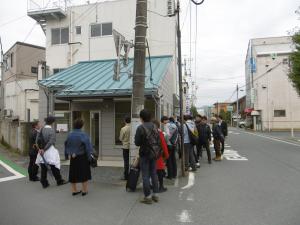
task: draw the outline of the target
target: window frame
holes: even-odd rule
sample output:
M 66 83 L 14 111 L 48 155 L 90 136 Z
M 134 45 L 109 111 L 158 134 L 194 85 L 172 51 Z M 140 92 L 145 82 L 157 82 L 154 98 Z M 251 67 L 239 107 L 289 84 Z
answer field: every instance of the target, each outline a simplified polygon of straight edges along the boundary
M 113 31 L 113 23 L 111 22 L 104 22 L 102 23 L 92 23 L 90 24 L 89 33 L 90 38 L 97 38 L 106 37 L 110 37 L 114 34 L 112 33 Z M 100 27 L 100 35 L 96 36 L 92 36 L 92 26 L 96 26 L 94 25 L 99 25 Z M 103 25 L 108 25 L 106 24 L 111 24 L 111 34 L 107 34 L 103 35 Z
M 38 67 L 31 66 L 31 73 L 34 74 L 38 74 Z M 36 70 L 36 72 L 32 71 L 35 70 Z
M 284 109 L 277 109 L 279 110 L 274 110 L 274 111 L 273 114 L 274 112 L 274 117 L 286 117 L 286 110 Z M 282 113 L 283 112 L 285 113 Z
M 75 34 L 77 35 L 81 35 L 82 34 L 82 30 L 81 26 L 75 26 Z M 76 32 L 79 31 L 76 29 L 80 29 L 80 33 Z
M 54 45 L 62 45 L 69 44 L 69 37 L 70 39 L 69 31 L 69 27 L 59 27 L 57 28 L 51 28 L 51 43 L 52 47 Z M 59 30 L 59 43 L 53 43 L 53 31 L 55 30 Z M 67 29 L 67 35 L 68 35 L 66 40 L 68 41 L 63 43 L 62 42 L 62 31 L 63 29 Z
M 12 53 L 11 51 L 10 58 L 10 68 L 13 68 L 14 60 L 13 61 L 14 55 L 13 51 Z

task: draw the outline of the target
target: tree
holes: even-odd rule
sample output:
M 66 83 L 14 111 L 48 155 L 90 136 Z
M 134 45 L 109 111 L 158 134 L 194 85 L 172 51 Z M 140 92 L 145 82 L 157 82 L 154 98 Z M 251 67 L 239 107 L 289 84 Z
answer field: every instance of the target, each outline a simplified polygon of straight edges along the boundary
M 296 30 L 293 36 L 292 37 L 293 43 L 294 43 L 296 48 L 294 52 L 290 55 L 290 65 L 291 63 L 290 71 L 288 75 L 293 84 L 293 85 L 296 89 L 299 95 L 300 93 L 300 30 L 296 28 Z M 299 16 L 300 14 L 300 6 L 299 8 L 296 12 Z
M 222 115 L 223 120 L 227 122 L 228 123 L 230 123 L 231 119 L 231 113 L 229 111 L 225 112 L 222 108 L 219 114 L 221 117 Z
M 197 109 L 193 104 L 190 109 L 190 111 L 193 117 L 196 117 L 194 116 L 198 115 L 198 113 Z

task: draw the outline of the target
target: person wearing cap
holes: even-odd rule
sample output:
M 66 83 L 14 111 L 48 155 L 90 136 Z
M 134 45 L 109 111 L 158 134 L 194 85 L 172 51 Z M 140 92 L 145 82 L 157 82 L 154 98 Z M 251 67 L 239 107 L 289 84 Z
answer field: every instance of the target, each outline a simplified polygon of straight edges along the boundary
M 214 140 L 213 140 L 215 152 L 216 155 L 214 159 L 216 161 L 221 161 L 222 159 L 221 155 L 221 151 L 220 147 L 222 139 L 224 139 L 224 138 L 220 125 L 219 125 L 216 117 L 212 117 L 211 120 L 211 121 L 213 128 L 212 127 L 213 132 L 213 136 Z
M 55 146 L 56 138 L 55 130 L 52 127 L 53 123 L 55 122 L 55 118 L 52 116 L 48 116 L 45 120 L 45 125 L 40 131 L 37 136 L 36 142 L 39 149 L 39 152 L 36 160 L 36 164 L 39 164 L 41 167 L 41 177 L 40 181 L 43 187 L 43 188 L 47 188 L 49 185 L 49 183 L 47 179 L 47 174 L 48 166 L 49 166 L 58 186 L 63 185 L 67 183 L 62 177 L 60 171 L 60 158 L 58 150 L 53 146 Z

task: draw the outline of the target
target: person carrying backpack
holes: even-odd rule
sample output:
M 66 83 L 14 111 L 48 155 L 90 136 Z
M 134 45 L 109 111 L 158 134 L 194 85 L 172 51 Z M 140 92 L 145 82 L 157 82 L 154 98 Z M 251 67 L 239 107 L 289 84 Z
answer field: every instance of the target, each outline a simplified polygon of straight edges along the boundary
M 179 133 L 178 132 L 177 126 L 176 126 L 174 118 L 169 118 L 165 116 L 163 117 L 162 117 L 161 121 L 165 128 L 164 131 L 166 132 L 167 142 L 169 154 L 169 158 L 167 161 L 168 176 L 166 177 L 169 179 L 175 179 L 177 176 L 177 172 L 176 153 L 176 145 L 177 147 Z
M 55 121 L 55 118 L 52 116 L 48 116 L 45 120 L 46 125 L 41 129 L 37 136 L 36 144 L 37 144 L 39 151 L 36 161 L 36 164 L 40 164 L 41 168 L 41 177 L 40 181 L 43 187 L 43 188 L 47 188 L 49 185 L 49 183 L 47 179 L 47 175 L 48 167 L 50 167 L 52 173 L 56 181 L 58 186 L 63 185 L 67 183 L 62 177 L 60 171 L 60 158 L 58 150 L 54 147 L 56 140 L 55 131 L 52 127 L 52 125 Z
M 154 201 L 155 202 L 159 202 L 158 191 L 158 179 L 156 169 L 156 160 L 162 155 L 162 151 L 159 133 L 155 125 L 151 121 L 151 114 L 148 110 L 144 109 L 140 113 L 140 119 L 142 124 L 137 128 L 135 136 L 135 145 L 140 147 L 139 153 L 140 159 L 140 167 L 142 175 L 144 197 L 141 201 L 141 203 L 150 204 Z M 150 179 L 152 184 L 153 190 L 153 194 L 151 194 Z
M 190 169 L 189 168 L 190 166 L 192 171 L 197 171 L 195 158 L 194 155 L 194 145 L 196 144 L 194 138 L 195 140 L 195 136 L 193 136 L 193 132 L 194 133 L 196 128 L 191 116 L 190 115 L 186 115 L 185 114 L 184 119 L 185 122 L 183 126 L 184 130 L 183 137 L 184 141 L 184 145 L 185 163 L 185 169 L 186 171 Z

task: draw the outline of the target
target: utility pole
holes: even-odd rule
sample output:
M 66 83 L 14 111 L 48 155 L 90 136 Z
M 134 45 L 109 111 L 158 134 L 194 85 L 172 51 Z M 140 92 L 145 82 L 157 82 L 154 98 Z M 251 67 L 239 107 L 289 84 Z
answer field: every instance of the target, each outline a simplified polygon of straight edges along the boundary
M 180 121 L 181 125 L 180 128 L 181 132 L 179 133 L 183 134 L 184 130 L 183 129 L 183 125 L 184 121 L 183 116 L 183 94 L 182 75 L 182 64 L 181 59 L 182 61 L 181 54 L 181 39 L 180 20 L 180 4 L 179 0 L 177 2 L 177 7 L 176 11 L 177 17 L 177 34 L 178 54 L 178 63 L 179 83 L 179 92 L 180 112 Z M 184 144 L 184 140 L 182 136 L 180 145 L 181 157 L 181 168 L 183 178 L 186 174 L 185 173 L 185 163 Z
M 236 125 L 238 129 L 238 125 L 239 117 L 238 119 L 239 115 L 239 90 L 238 83 L 236 88 L 237 94 L 237 107 L 236 111 L 237 113 L 236 118 L 237 124 Z
M 0 113 L 0 118 L 2 119 L 4 116 L 4 81 L 3 83 L 4 79 L 3 77 L 4 75 L 4 65 L 5 67 L 4 61 L 4 57 L 2 44 L 1 37 L 0 38 L 0 42 L 1 50 L 0 55 L 1 53 L 1 60 L 0 64 L 1 68 L 1 86 L 0 91 L 1 91 L 0 108 L 1 112 Z
M 135 157 L 138 153 L 138 149 L 134 143 L 134 138 L 138 124 L 140 123 L 139 116 L 140 111 L 144 108 L 144 100 L 145 78 L 145 61 L 146 43 L 147 21 L 147 0 L 136 0 L 136 21 L 135 32 L 134 55 L 134 63 L 133 78 L 132 101 L 132 105 L 131 138 L 131 157 Z

